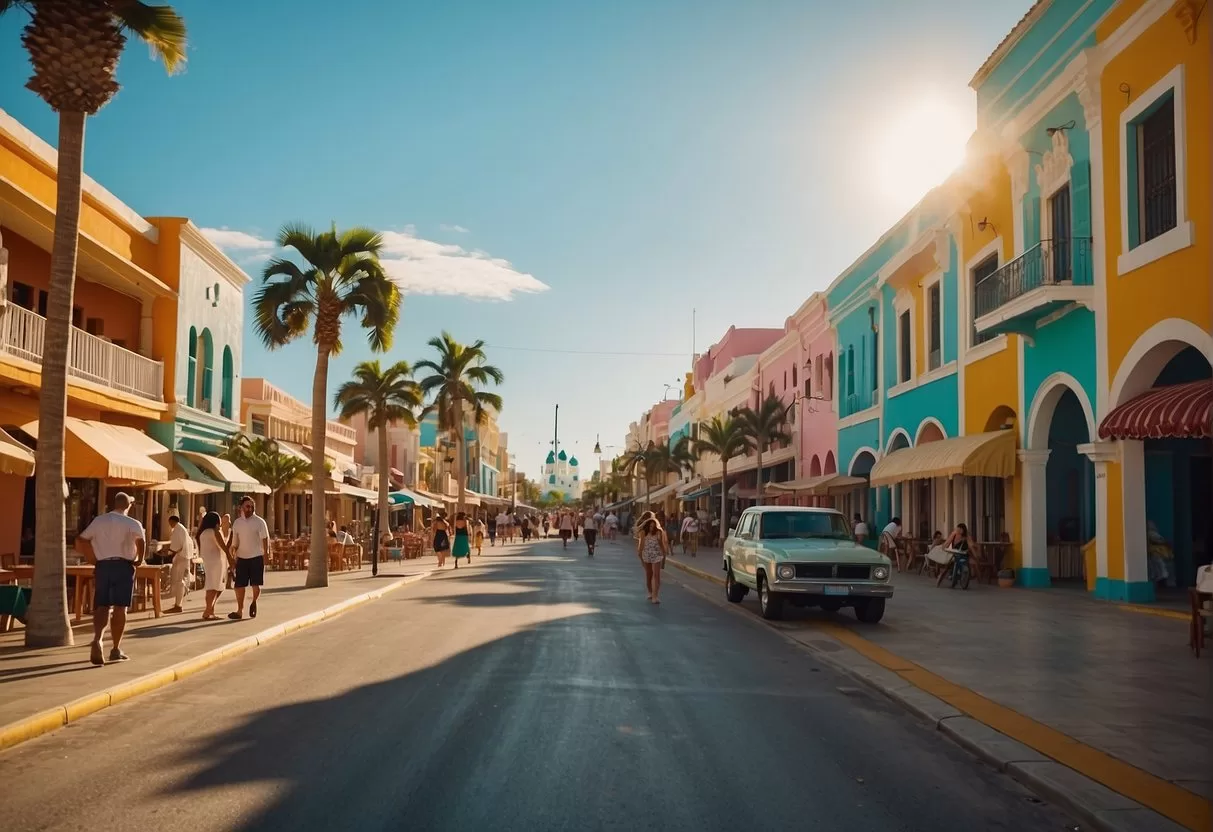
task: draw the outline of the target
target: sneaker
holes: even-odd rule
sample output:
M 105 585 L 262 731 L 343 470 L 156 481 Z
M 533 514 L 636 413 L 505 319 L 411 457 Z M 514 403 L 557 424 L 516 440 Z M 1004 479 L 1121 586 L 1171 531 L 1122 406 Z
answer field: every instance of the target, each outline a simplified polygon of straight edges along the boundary
M 109 662 L 120 662 L 129 660 L 129 656 L 119 649 L 115 647 L 110 651 L 109 658 Z

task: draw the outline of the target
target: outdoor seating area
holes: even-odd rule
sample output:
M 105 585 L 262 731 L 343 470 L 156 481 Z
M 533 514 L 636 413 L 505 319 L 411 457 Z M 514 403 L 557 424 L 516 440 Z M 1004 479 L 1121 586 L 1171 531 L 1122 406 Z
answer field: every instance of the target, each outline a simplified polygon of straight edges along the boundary
M 25 592 L 10 592 L 0 595 L 0 632 L 7 632 L 22 616 L 33 583 L 34 569 L 33 564 L 15 564 L 5 568 L 0 568 L 0 588 L 11 587 Z M 167 592 L 167 577 L 171 566 L 145 563 L 137 567 L 132 612 L 145 612 L 150 609 L 156 619 L 163 615 L 162 597 Z M 95 583 L 95 565 L 80 562 L 67 564 L 66 571 L 73 622 L 79 623 L 92 613 L 93 590 Z
M 936 544 L 932 539 L 917 537 L 893 537 L 885 533 L 880 540 L 880 550 L 893 560 L 898 572 L 915 572 L 940 579 L 947 568 L 947 561 L 931 559 L 928 555 Z M 1011 545 L 1009 540 L 994 541 L 970 541 L 970 568 L 974 577 L 980 582 L 991 584 L 995 581 Z

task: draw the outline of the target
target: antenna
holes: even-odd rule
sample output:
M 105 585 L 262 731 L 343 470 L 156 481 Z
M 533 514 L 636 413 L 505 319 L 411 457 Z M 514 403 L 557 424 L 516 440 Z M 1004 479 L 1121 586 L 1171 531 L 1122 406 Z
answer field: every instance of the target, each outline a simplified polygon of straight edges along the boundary
M 693 307 L 692 314 L 692 352 L 691 357 L 693 363 L 696 350 L 696 324 L 697 310 Z

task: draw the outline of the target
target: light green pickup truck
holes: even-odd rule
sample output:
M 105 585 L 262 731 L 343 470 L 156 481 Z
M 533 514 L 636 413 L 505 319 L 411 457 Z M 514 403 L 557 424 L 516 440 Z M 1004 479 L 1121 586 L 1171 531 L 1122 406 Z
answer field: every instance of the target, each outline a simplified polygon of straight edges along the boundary
M 890 583 L 891 563 L 888 557 L 854 542 L 843 514 L 833 509 L 769 506 L 746 509 L 724 543 L 723 560 L 728 601 L 739 604 L 751 589 L 757 591 L 763 618 L 779 620 L 785 603 L 836 611 L 845 606 L 853 607 L 860 622 L 877 623 L 883 617 L 886 599 L 893 597 L 893 588 Z

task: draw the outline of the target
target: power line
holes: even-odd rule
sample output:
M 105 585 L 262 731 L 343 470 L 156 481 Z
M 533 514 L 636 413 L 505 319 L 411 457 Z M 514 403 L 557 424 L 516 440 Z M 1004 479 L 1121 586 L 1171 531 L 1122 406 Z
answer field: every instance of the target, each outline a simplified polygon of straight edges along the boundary
M 686 353 L 635 352 L 623 351 L 599 351 L 579 350 L 560 348 L 544 348 L 509 346 L 494 344 L 485 344 L 486 348 L 515 351 L 584 355 L 619 356 L 650 357 L 663 357 L 686 358 Z

